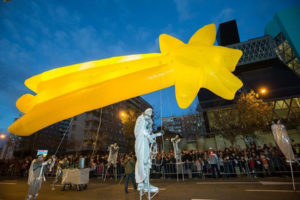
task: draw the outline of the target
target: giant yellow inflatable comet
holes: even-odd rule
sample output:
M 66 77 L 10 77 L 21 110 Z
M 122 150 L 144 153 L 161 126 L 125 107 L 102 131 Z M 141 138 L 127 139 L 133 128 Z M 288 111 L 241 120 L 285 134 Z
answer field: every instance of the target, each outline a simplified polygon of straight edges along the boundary
M 25 81 L 25 85 L 30 89 L 36 93 L 36 95 L 26 94 L 19 98 L 16 103 L 17 108 L 25 114 L 10 126 L 8 130 L 12 133 L 23 136 L 27 136 L 43 128 L 60 121 L 77 115 L 87 111 L 99 108 L 141 95 L 145 94 L 175 85 L 175 89 L 176 97 L 179 107 L 186 108 L 191 104 L 201 87 L 206 88 L 223 98 L 228 99 L 233 99 L 237 90 L 242 87 L 242 82 L 232 74 L 242 54 L 240 50 L 232 49 L 213 45 L 216 35 L 215 24 L 209 24 L 200 29 L 192 36 L 187 44 L 169 35 L 163 34 L 159 36 L 159 42 L 161 53 L 154 53 L 123 56 L 88 62 L 54 69 L 29 78 Z

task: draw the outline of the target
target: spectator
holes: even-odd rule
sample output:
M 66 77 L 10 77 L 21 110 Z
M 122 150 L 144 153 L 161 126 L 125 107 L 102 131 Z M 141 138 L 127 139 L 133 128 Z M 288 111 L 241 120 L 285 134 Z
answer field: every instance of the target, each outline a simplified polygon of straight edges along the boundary
M 281 175 L 285 171 L 289 171 L 284 156 L 278 148 L 271 145 L 256 146 L 254 142 L 250 144 L 249 148 L 243 149 L 239 147 L 234 148 L 230 147 L 223 150 L 219 150 L 215 152 L 210 149 L 207 151 L 198 150 L 194 151 L 182 151 L 182 157 L 185 161 L 184 166 L 185 175 L 189 174 L 190 177 L 195 174 L 212 175 L 217 178 L 221 173 L 225 176 L 233 176 L 251 174 L 255 176 L 264 174 L 269 176 L 279 172 Z M 152 172 L 156 175 L 151 177 L 166 178 L 176 177 L 176 161 L 173 152 L 169 153 L 158 153 L 156 158 L 153 161 L 154 165 L 152 168 Z M 22 159 L 6 160 L 0 160 L 0 176 L 27 176 L 29 165 L 32 159 L 31 157 L 26 157 Z M 85 167 L 90 167 L 95 170 L 91 170 L 91 176 L 104 176 L 104 167 L 107 162 L 107 154 L 97 154 L 92 158 L 88 155 L 81 155 L 85 157 Z M 75 154 L 67 154 L 57 160 L 67 159 L 68 163 L 64 168 L 74 168 L 78 167 L 80 155 Z M 121 164 L 120 158 L 117 165 L 118 174 L 124 174 L 124 168 Z M 292 144 L 297 156 L 299 153 L 299 144 Z M 299 166 L 295 165 L 295 171 L 299 170 Z M 47 175 L 54 176 L 54 173 Z M 54 168 L 57 168 L 57 162 Z
M 219 177 L 220 177 L 219 164 L 219 160 L 217 155 L 212 148 L 209 148 L 209 164 L 211 165 L 212 171 L 212 176 L 216 178 Z M 216 174 L 217 171 L 217 176 Z
M 135 160 L 133 159 L 131 154 L 127 155 L 126 156 L 126 157 L 122 164 L 124 166 L 125 170 L 125 192 L 127 195 L 128 191 L 128 183 L 130 177 L 131 180 L 135 190 L 137 189 L 137 186 L 136 185 L 134 173 L 135 169 Z
M 201 158 L 198 158 L 195 163 L 197 172 L 197 177 L 198 177 L 202 176 L 203 166 L 204 164 Z
M 268 162 L 266 157 L 261 153 L 260 157 L 263 167 L 264 175 L 270 175 L 269 166 Z

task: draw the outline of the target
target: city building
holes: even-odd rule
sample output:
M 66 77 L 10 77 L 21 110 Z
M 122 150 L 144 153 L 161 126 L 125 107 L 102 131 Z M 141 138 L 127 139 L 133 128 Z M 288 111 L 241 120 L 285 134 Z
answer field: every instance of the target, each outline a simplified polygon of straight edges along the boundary
M 62 153 L 66 151 L 66 143 L 65 139 L 67 138 L 69 133 L 68 128 L 70 123 L 70 119 L 67 119 L 49 126 L 29 136 L 24 137 L 18 136 L 14 136 L 16 137 L 15 139 L 17 144 L 15 147 L 15 151 L 14 149 L 16 155 L 30 155 L 35 153 L 39 150 L 48 150 L 49 155 L 50 154 L 54 154 L 57 150 L 59 152 L 57 153 Z M 58 147 L 61 142 L 61 144 L 58 150 Z
M 13 153 L 17 157 L 35 154 L 39 150 L 48 150 L 49 154 L 59 153 L 72 152 L 89 152 L 94 150 L 96 140 L 98 141 L 95 150 L 98 151 L 106 151 L 108 146 L 109 145 L 116 142 L 120 147 L 120 151 L 126 152 L 128 147 L 126 145 L 128 141 L 126 139 L 122 130 L 124 126 L 121 119 L 125 115 L 129 112 L 134 112 L 135 116 L 137 116 L 143 112 L 148 108 L 152 108 L 153 107 L 141 97 L 137 97 L 132 99 L 127 100 L 99 109 L 98 109 L 81 114 L 70 119 L 64 120 L 43 129 L 29 136 L 24 137 L 12 135 L 14 143 L 8 146 L 6 152 L 13 147 Z M 134 135 L 132 131 L 131 140 L 134 140 Z M 133 119 L 132 124 L 134 125 L 136 119 Z M 10 153 L 4 153 L 8 155 Z
M 174 135 L 170 137 L 175 137 L 176 135 L 177 134 L 182 137 L 180 145 L 182 150 L 188 150 L 198 148 L 198 143 L 197 141 L 202 137 L 206 135 L 205 131 L 205 127 L 203 117 L 201 114 L 191 114 L 193 115 L 177 116 L 163 117 L 162 119 L 163 127 L 162 129 L 166 132 L 172 133 Z M 165 137 L 166 141 L 165 142 L 165 151 L 172 149 L 172 145 L 169 140 L 169 138 Z
M 272 38 L 269 34 L 243 42 L 239 42 L 238 30 L 235 20 L 220 24 L 217 36 L 218 43 L 227 47 L 239 49 L 243 51 L 243 55 L 236 67 L 234 74 L 242 80 L 244 84 L 242 88 L 237 93 L 235 99 L 231 101 L 225 100 L 205 89 L 201 89 L 198 94 L 199 104 L 198 111 L 202 112 L 205 120 L 206 132 L 208 134 L 215 134 L 213 129 L 214 123 L 212 119 L 213 113 L 218 109 L 230 109 L 241 92 L 248 92 L 252 90 L 259 94 L 263 87 L 264 93 L 259 96 L 266 102 L 267 102 L 273 106 L 273 119 L 283 119 L 289 126 L 290 130 L 295 130 L 299 129 L 300 119 L 300 80 L 298 70 L 298 68 L 289 64 L 291 62 L 298 66 L 297 54 L 293 53 L 293 48 L 286 48 L 286 40 L 283 40 L 283 34 L 278 32 L 278 35 Z M 269 24 L 266 29 L 266 33 L 271 32 L 271 27 Z M 287 57 L 287 55 L 282 55 L 283 51 L 288 52 L 289 59 L 282 59 Z M 232 32 L 226 34 L 223 32 Z M 300 33 L 298 31 L 298 39 Z
M 120 102 L 106 107 L 81 114 L 73 118 L 70 127 L 68 141 L 68 151 L 71 152 L 84 151 L 82 152 L 101 151 L 107 151 L 108 146 L 113 143 L 118 143 L 121 152 L 128 152 L 127 140 L 123 131 L 124 124 L 122 122 L 122 117 L 125 117 L 131 113 L 129 112 L 133 112 L 135 116 L 138 116 L 148 108 L 152 108 L 152 106 L 141 97 L 137 97 L 131 99 Z M 135 119 L 132 119 L 131 128 L 132 126 L 132 134 L 129 138 L 134 140 L 134 136 L 133 129 L 135 123 Z
M 182 137 L 188 140 L 196 140 L 197 136 L 201 136 L 205 135 L 205 130 L 202 129 L 203 119 L 200 114 L 191 114 L 193 115 L 176 116 L 164 117 L 162 118 L 163 126 L 163 130 L 165 130 L 178 134 Z

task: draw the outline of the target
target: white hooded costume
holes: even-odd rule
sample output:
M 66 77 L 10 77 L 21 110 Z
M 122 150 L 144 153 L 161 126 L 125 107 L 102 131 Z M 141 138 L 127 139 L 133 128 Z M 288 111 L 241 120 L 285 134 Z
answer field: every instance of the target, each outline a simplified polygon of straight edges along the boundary
M 176 161 L 176 163 L 181 163 L 181 151 L 178 145 L 181 140 L 180 139 L 178 135 L 177 134 L 175 138 L 171 138 L 171 142 L 173 143 L 174 152 Z
M 153 123 L 151 118 L 146 118 L 148 117 L 143 114 L 137 118 L 134 131 L 135 135 L 135 149 L 137 160 L 137 162 L 135 168 L 135 178 L 137 183 L 142 183 L 145 179 L 147 175 L 148 171 L 151 167 L 150 154 L 150 143 L 148 139 L 148 137 L 152 132 L 152 123 Z
M 111 144 L 109 147 L 109 155 L 108 160 L 107 160 L 109 165 L 111 164 L 115 165 L 117 164 L 117 160 L 119 148 L 117 145 L 118 144 Z
M 284 125 L 279 122 L 281 121 L 278 121 L 277 124 L 272 124 L 271 129 L 275 140 L 280 149 L 288 161 L 289 160 L 295 160 L 295 157 L 292 148 L 289 136 L 288 135 L 287 131 Z
M 137 118 L 134 131 L 135 137 L 135 151 L 137 159 L 136 165 L 135 168 L 135 175 L 136 183 L 138 183 L 138 190 L 142 190 L 150 192 L 158 192 L 158 188 L 154 186 L 152 186 L 149 182 L 149 177 L 151 165 L 152 165 L 150 157 L 151 152 L 150 147 L 150 145 L 155 143 L 155 138 L 162 135 L 162 133 L 152 134 L 152 128 L 153 122 L 151 117 L 152 113 L 152 109 L 148 108 L 144 113 Z
M 51 165 L 52 162 L 54 162 L 50 159 L 45 162 L 40 158 L 33 160 L 30 166 L 28 177 L 28 183 L 29 187 L 28 194 L 26 198 L 26 200 L 30 200 L 31 198 L 36 199 L 38 195 L 38 193 L 41 188 L 42 183 L 45 179 L 44 173 L 44 169 L 46 165 Z M 42 157 L 42 155 L 37 156 L 40 157 Z M 55 160 L 54 161 L 55 163 Z

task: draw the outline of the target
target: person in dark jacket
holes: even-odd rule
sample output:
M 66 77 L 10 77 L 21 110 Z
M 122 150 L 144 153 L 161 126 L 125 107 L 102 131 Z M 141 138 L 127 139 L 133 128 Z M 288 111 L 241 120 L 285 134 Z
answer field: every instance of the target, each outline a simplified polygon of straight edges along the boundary
M 131 154 L 127 154 L 125 159 L 122 163 L 123 167 L 124 165 L 125 171 L 125 193 L 128 193 L 128 185 L 129 179 L 130 177 L 135 190 L 137 189 L 136 183 L 135 180 L 134 171 L 135 173 L 135 160 L 133 159 Z

